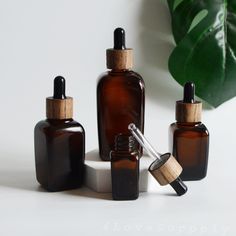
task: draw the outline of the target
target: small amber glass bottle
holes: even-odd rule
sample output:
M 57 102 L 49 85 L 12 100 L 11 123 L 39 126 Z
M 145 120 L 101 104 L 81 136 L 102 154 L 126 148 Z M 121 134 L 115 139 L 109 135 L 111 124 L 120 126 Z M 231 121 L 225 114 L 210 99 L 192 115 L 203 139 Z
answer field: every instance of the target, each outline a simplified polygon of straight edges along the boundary
M 85 132 L 82 125 L 72 119 L 73 107 L 73 101 L 71 97 L 65 97 L 65 79 L 59 76 L 54 79 L 54 96 L 47 98 L 46 102 L 47 108 L 47 119 L 43 120 L 36 124 L 34 132 L 35 153 L 36 171 L 36 176 L 38 181 L 42 187 L 49 191 L 59 191 L 76 188 L 81 186 L 83 181 L 85 150 Z
M 139 194 L 139 156 L 140 158 L 139 152 L 137 149 L 137 144 L 134 137 L 120 134 L 116 136 L 115 142 L 115 146 L 114 150 L 110 152 L 111 164 L 112 186 L 112 195 L 114 200 L 134 200 L 138 198 Z
M 101 159 L 105 161 L 110 161 L 109 157 L 110 151 L 114 149 L 114 140 L 116 135 L 120 133 L 128 134 L 127 126 L 131 123 L 135 123 L 142 132 L 144 131 L 144 123 L 145 89 L 144 82 L 141 76 L 135 72 L 131 70 L 133 62 L 132 55 L 132 49 L 125 48 L 125 31 L 118 27 L 114 32 L 114 48 L 107 50 L 107 68 L 111 70 L 101 75 L 98 81 L 97 90 L 97 110 L 98 126 L 99 150 Z M 140 146 L 139 148 L 140 153 L 142 152 Z
M 184 180 L 199 180 L 205 177 L 207 173 L 208 160 L 209 144 L 209 133 L 205 125 L 201 121 L 202 103 L 194 100 L 195 87 L 192 82 L 185 83 L 184 92 L 184 97 L 183 101 L 176 101 L 176 123 L 171 124 L 169 132 L 169 138 L 170 150 L 174 156 L 183 168 L 183 173 L 179 176 Z

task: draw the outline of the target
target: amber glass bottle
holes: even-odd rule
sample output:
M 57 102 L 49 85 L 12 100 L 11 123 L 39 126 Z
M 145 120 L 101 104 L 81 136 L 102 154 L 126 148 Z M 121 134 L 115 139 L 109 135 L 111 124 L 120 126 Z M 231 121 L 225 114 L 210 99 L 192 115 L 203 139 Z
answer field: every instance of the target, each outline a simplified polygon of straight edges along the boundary
M 189 82 L 185 84 L 184 91 L 184 97 L 183 101 L 176 101 L 176 123 L 171 124 L 170 129 L 170 148 L 172 153 L 183 168 L 183 171 L 180 177 L 184 180 L 199 180 L 205 177 L 207 173 L 208 160 L 209 144 L 209 133 L 205 125 L 201 121 L 201 117 L 202 103 L 194 100 L 195 87 L 193 83 Z
M 126 134 L 130 133 L 127 128 L 130 123 L 134 123 L 143 133 L 144 127 L 144 113 L 145 93 L 144 82 L 141 76 L 135 72 L 131 70 L 132 66 L 132 49 L 126 49 L 125 44 L 125 33 L 123 29 L 117 28 L 114 32 L 114 49 L 107 49 L 107 67 L 111 70 L 101 75 L 98 82 L 97 89 L 97 112 L 98 124 L 99 150 L 101 159 L 106 161 L 110 160 L 109 155 L 111 150 L 114 149 L 114 140 L 116 135 L 120 133 Z M 140 145 L 138 150 L 142 153 Z
M 111 163 L 112 185 L 112 195 L 114 200 L 134 200 L 138 198 L 139 194 L 139 153 L 137 149 L 137 144 L 134 137 L 120 134 L 116 136 L 115 145 L 114 150 L 110 152 Z
M 65 79 L 59 76 L 54 79 L 54 96 L 47 98 L 46 102 L 47 108 L 47 119 L 36 124 L 34 132 L 35 151 L 36 171 L 36 176 L 38 181 L 42 187 L 49 191 L 59 191 L 76 188 L 81 186 L 83 181 L 85 150 L 85 132 L 82 126 L 77 122 L 72 119 L 73 101 L 71 97 L 65 97 Z

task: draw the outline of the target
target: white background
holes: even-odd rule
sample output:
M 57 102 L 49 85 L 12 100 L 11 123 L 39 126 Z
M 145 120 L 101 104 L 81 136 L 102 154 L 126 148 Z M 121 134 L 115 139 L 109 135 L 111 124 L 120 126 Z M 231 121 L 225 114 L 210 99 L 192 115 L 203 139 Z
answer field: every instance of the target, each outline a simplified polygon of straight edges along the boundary
M 174 45 L 171 33 L 169 13 L 165 1 L 157 0 L 83 0 L 42 0 L 38 1 L 28 0 L 0 0 L 0 111 L 0 235 L 8 236 L 33 235 L 108 235 L 145 235 L 233 235 L 236 231 L 234 225 L 236 207 L 233 201 L 236 197 L 235 184 L 236 179 L 235 162 L 236 126 L 236 99 L 232 99 L 215 110 L 204 104 L 203 120 L 210 132 L 211 136 L 208 177 L 202 181 L 188 183 L 189 191 L 185 196 L 179 198 L 172 195 L 172 190 L 168 187 L 162 188 L 157 185 L 155 192 L 141 193 L 138 200 L 130 202 L 112 202 L 109 194 L 97 194 L 85 189 L 59 193 L 47 193 L 38 187 L 35 177 L 33 143 L 33 128 L 38 121 L 45 118 L 45 98 L 52 95 L 52 83 L 55 75 L 63 75 L 67 80 L 67 94 L 74 97 L 74 118 L 82 124 L 86 131 L 86 144 L 87 152 L 97 147 L 96 104 L 96 83 L 98 75 L 105 70 L 105 49 L 111 47 L 114 28 L 120 26 L 125 28 L 127 33 L 127 45 L 135 49 L 135 68 L 143 77 L 146 83 L 146 107 L 145 134 L 160 152 L 166 152 L 168 148 L 168 125 L 174 121 L 175 101 L 182 97 L 182 88 L 173 80 L 168 72 L 167 62 Z

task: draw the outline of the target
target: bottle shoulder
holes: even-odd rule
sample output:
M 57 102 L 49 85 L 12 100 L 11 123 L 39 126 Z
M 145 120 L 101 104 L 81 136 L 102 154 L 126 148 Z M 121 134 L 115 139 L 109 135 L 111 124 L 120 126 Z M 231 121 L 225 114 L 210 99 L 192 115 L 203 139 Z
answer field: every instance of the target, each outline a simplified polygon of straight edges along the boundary
M 140 157 L 140 154 L 138 150 L 130 152 L 126 151 L 113 151 L 115 150 L 111 151 L 110 156 L 111 154 L 111 160 L 123 159 L 127 159 L 134 160 L 138 161 Z
M 137 83 L 141 85 L 141 87 L 145 87 L 145 83 L 143 79 L 140 74 L 131 70 L 127 70 L 129 71 L 118 71 L 120 72 L 109 71 L 102 73 L 98 78 L 98 83 L 97 81 L 98 87 L 102 85 L 118 81 L 125 78 L 126 82 Z
M 85 131 L 82 125 L 78 122 L 72 119 L 66 120 L 58 120 L 46 119 L 38 122 L 35 127 L 35 132 L 36 130 L 47 131 L 61 131 L 76 132 L 85 133 Z
M 38 129 L 45 128 L 50 126 L 49 121 L 48 123 L 46 119 L 44 120 L 40 120 L 35 126 L 35 130 Z
M 181 123 L 175 122 L 170 125 L 170 131 L 175 132 L 193 132 L 204 133 L 207 137 L 209 134 L 209 132 L 206 126 L 202 123 L 201 122 L 197 123 Z

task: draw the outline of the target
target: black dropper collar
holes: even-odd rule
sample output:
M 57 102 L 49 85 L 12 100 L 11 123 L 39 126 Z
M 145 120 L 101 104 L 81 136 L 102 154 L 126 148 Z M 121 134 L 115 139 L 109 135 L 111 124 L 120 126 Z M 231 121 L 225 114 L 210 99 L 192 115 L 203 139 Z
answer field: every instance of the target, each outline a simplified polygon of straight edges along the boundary
M 172 187 L 176 192 L 178 196 L 181 196 L 185 194 L 188 190 L 187 186 L 184 183 L 180 177 L 179 177 L 172 182 L 170 184 Z
M 117 50 L 122 50 L 126 49 L 125 42 L 125 30 L 122 28 L 116 28 L 114 31 L 114 49 Z
M 65 90 L 65 85 L 66 81 L 65 81 L 64 77 L 61 76 L 57 76 L 54 80 L 54 91 L 53 98 L 56 99 L 66 99 Z
M 195 84 L 192 82 L 187 82 L 186 84 L 185 82 L 184 89 L 184 95 L 183 102 L 186 103 L 194 103 L 195 101 L 194 97 L 195 95 Z

